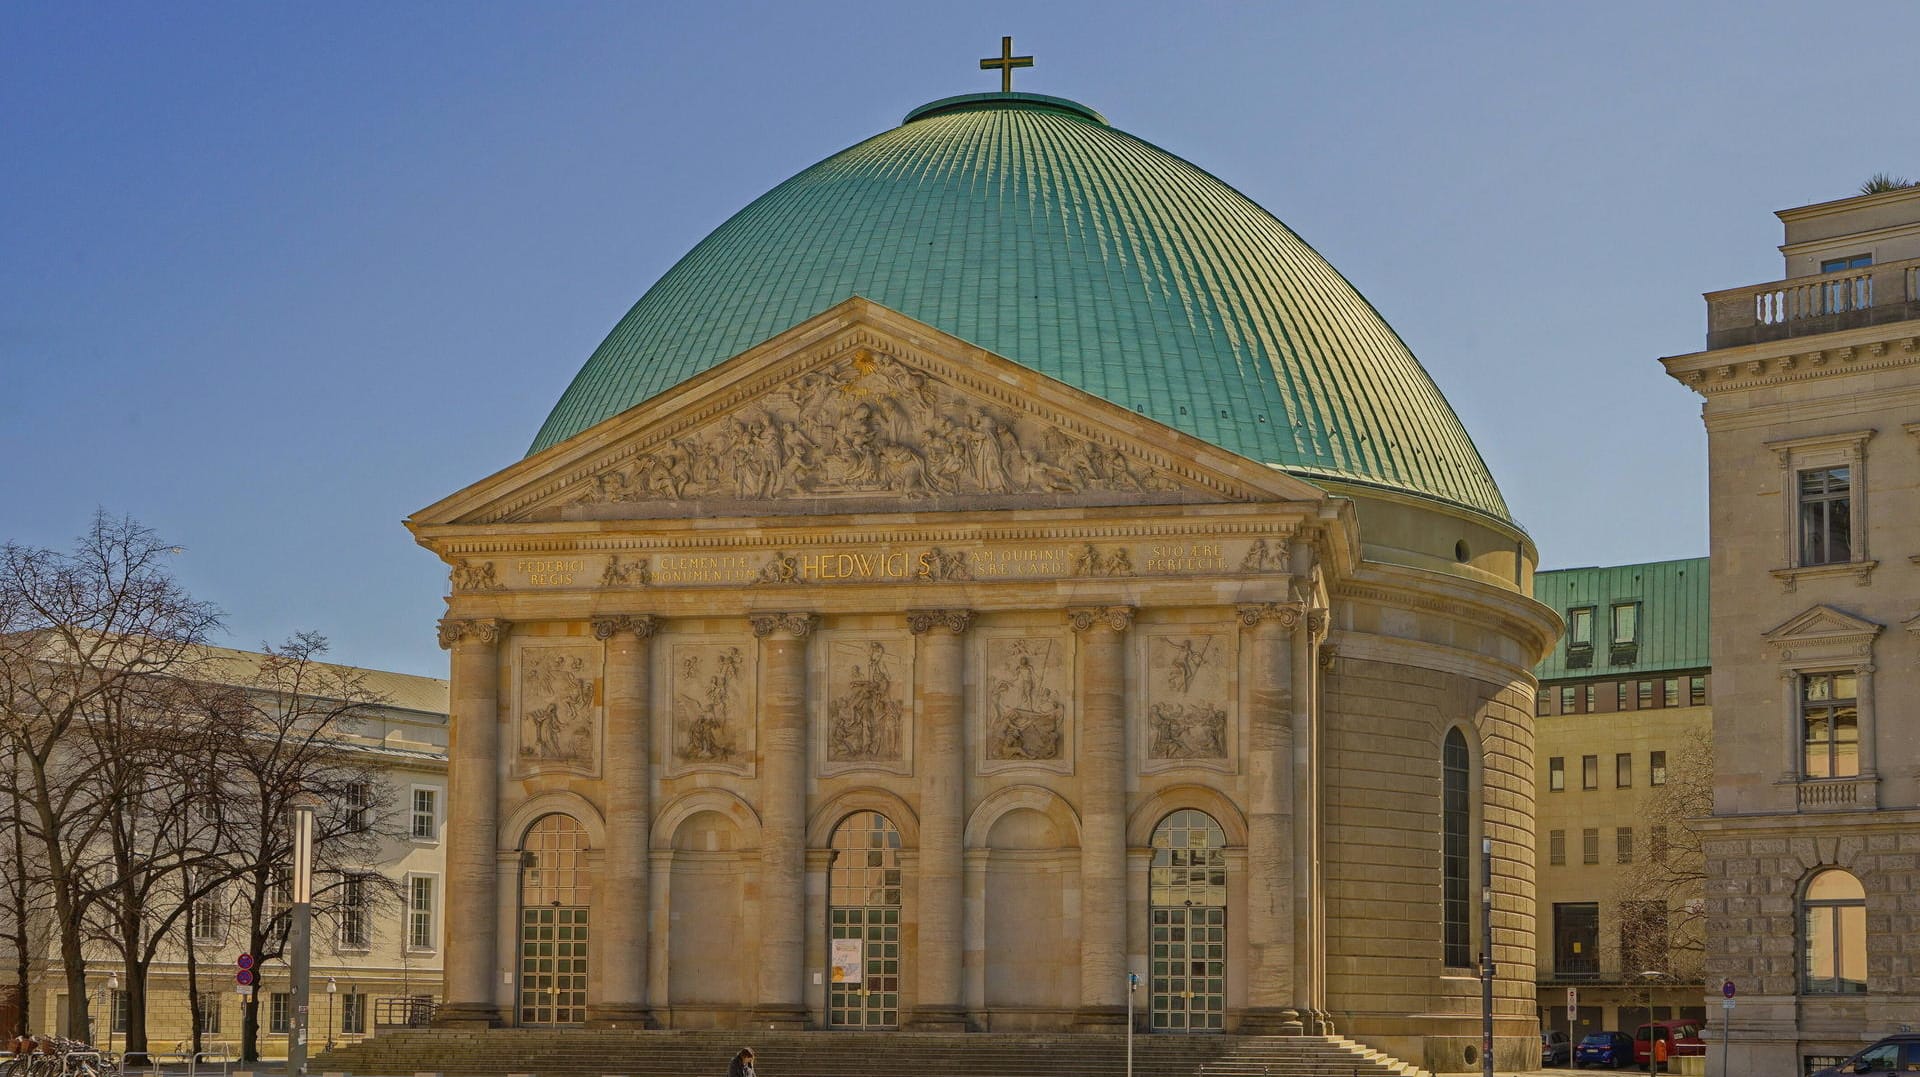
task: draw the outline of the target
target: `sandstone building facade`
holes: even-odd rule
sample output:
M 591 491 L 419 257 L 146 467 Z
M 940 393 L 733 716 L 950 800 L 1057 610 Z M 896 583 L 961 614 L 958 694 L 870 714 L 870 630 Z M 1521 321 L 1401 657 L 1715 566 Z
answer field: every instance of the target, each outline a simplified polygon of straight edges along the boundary
M 1708 294 L 1708 350 L 1664 359 L 1668 373 L 1703 396 L 1709 443 L 1717 774 L 1714 812 L 1708 837 L 1709 987 L 1716 1006 L 1722 979 L 1735 982 L 1728 1074 L 1801 1072 L 1912 1021 L 1920 1002 L 1920 733 L 1914 701 L 1920 698 L 1920 269 L 1920 189 L 1906 187 L 1782 211 L 1786 279 Z
M 1490 839 L 1501 1066 L 1521 1065 L 1534 1044 L 1534 667 L 1559 625 L 1530 595 L 1535 552 L 1434 383 L 1370 306 L 1286 227 L 1222 183 L 1065 100 L 1002 92 L 945 100 L 784 183 L 717 230 L 643 297 L 576 378 L 526 458 L 413 515 L 409 528 L 449 565 L 454 807 L 448 845 L 448 1020 L 488 1024 L 985 1030 L 1112 1029 L 1124 1015 L 1132 973 L 1142 1030 L 1340 1032 L 1437 1069 L 1474 1069 L 1479 1061 L 1480 842 Z
M 1537 976 L 1542 1027 L 1568 1031 L 1575 1041 L 1591 1032 L 1618 1029 L 1630 1033 L 1649 1018 L 1703 1020 L 1701 954 L 1702 930 L 1699 848 L 1690 823 L 1699 801 L 1711 790 L 1711 673 L 1709 657 L 1709 563 L 1705 557 L 1639 564 L 1542 571 L 1535 576 L 1535 598 L 1559 613 L 1567 627 L 1559 645 L 1535 670 L 1540 686 L 1536 702 Z

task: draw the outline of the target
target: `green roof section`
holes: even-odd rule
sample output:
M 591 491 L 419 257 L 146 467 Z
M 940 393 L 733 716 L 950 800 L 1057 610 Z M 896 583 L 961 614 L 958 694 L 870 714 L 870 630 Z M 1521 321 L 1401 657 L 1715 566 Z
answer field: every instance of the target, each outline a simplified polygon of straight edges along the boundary
M 531 453 L 561 442 L 856 295 L 1233 452 L 1301 476 L 1403 491 L 1511 521 L 1505 502 L 1471 439 L 1431 378 L 1374 308 L 1311 247 L 1264 209 L 1194 165 L 1107 125 L 1097 112 L 1071 101 L 1021 92 L 946 98 L 915 110 L 907 122 L 826 159 L 772 189 L 715 230 L 644 294 L 582 368 L 532 443 Z
M 1638 564 L 1540 571 L 1534 576 L 1534 597 L 1569 621 L 1569 630 L 1550 655 L 1533 670 L 1540 681 L 1592 678 L 1620 679 L 1634 675 L 1710 668 L 1711 662 L 1709 628 L 1709 558 L 1700 557 Z M 1613 606 L 1637 603 L 1635 639 L 1630 646 L 1616 646 L 1612 638 Z M 1581 654 L 1571 637 L 1572 610 L 1592 608 L 1592 643 L 1587 665 L 1578 665 Z

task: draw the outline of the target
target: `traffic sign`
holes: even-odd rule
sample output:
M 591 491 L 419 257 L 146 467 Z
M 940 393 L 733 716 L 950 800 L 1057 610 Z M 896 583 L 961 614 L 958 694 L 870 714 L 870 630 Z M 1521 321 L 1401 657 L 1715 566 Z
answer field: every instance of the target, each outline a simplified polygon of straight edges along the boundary
M 255 966 L 255 959 L 250 953 L 242 952 L 236 957 L 236 965 L 238 969 L 245 970 L 252 970 Z
M 1567 1014 L 1570 1025 L 1578 1019 L 1578 989 L 1570 986 L 1567 990 Z
M 1736 987 L 1733 981 L 1728 979 L 1723 982 L 1722 989 L 1723 997 L 1729 999 L 1734 998 L 1736 993 Z

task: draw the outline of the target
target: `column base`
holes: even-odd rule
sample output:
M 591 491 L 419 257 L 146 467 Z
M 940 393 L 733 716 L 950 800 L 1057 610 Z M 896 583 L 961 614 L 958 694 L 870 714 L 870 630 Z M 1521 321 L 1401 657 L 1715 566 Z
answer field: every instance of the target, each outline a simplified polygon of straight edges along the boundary
M 1332 1015 L 1324 1010 L 1316 1009 L 1311 1009 L 1301 1013 L 1306 1025 L 1307 1034 L 1318 1036 L 1334 1036 L 1338 1035 Z
M 752 1014 L 753 1027 L 757 1029 L 784 1031 L 806 1030 L 809 1025 L 809 1014 L 805 1007 L 797 1004 L 780 1004 L 756 1007 Z
M 914 1008 L 906 1025 L 907 1031 L 922 1032 L 964 1032 L 969 1030 L 966 1012 L 963 1008 L 956 1006 L 923 1006 Z
M 500 1027 L 505 1023 L 505 1015 L 498 1006 L 482 1003 L 448 1003 L 441 1006 L 435 1011 L 431 1024 L 435 1028 L 473 1030 Z
M 1126 1008 L 1122 1006 L 1087 1006 L 1079 1009 L 1075 1015 L 1073 1032 L 1108 1032 L 1116 1030 L 1124 1030 L 1126 1023 Z
M 618 1029 L 622 1028 L 647 1030 L 658 1029 L 660 1025 L 648 1006 L 636 1003 L 608 1003 L 588 1006 L 586 1024 L 587 1028 Z
M 1291 1008 L 1259 1007 L 1245 1010 L 1236 1033 L 1243 1035 L 1261 1035 L 1298 1036 L 1306 1033 L 1306 1026 L 1300 1011 Z

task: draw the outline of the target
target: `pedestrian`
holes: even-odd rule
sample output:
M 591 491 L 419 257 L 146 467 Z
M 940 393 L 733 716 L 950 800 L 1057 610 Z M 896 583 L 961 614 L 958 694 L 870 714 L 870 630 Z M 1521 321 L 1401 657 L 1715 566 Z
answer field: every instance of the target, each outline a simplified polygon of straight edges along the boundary
M 751 1048 L 742 1048 L 731 1061 L 727 1077 L 756 1077 L 754 1058 L 754 1053 Z

